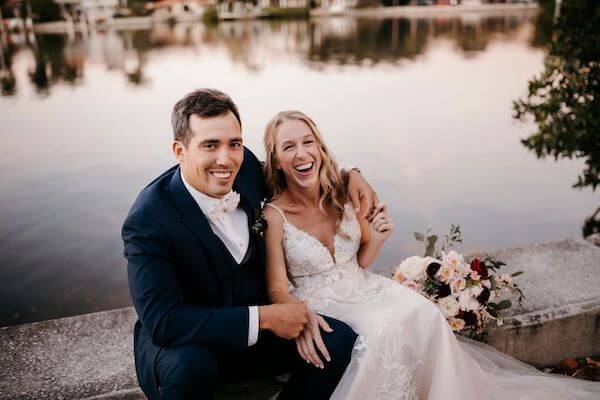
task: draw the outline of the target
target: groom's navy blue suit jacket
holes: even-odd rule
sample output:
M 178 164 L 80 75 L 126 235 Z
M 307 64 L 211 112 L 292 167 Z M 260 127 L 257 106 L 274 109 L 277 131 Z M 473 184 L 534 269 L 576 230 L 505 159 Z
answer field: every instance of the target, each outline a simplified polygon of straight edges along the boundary
M 246 211 L 254 253 L 250 269 L 240 268 L 221 241 L 212 231 L 204 214 L 184 186 L 178 166 L 170 168 L 146 187 L 137 198 L 124 223 L 122 233 L 128 265 L 128 277 L 133 303 L 139 318 L 134 327 L 134 348 L 137 374 L 142 388 L 150 398 L 157 398 L 154 364 L 160 349 L 181 345 L 197 344 L 215 349 L 242 350 L 248 347 L 248 305 L 263 304 L 266 300 L 264 285 L 264 241 L 251 227 L 264 197 L 264 184 L 261 164 L 248 149 L 244 149 L 244 160 L 233 187 L 241 196 L 240 206 Z

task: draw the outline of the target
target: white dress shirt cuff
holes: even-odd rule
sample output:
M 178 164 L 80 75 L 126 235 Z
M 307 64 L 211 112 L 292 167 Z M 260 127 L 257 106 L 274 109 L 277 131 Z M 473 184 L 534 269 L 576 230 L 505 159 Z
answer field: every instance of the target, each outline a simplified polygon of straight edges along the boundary
M 248 346 L 251 346 L 257 343 L 258 338 L 259 328 L 259 315 L 257 306 L 248 306 L 249 315 L 249 319 L 248 342 Z

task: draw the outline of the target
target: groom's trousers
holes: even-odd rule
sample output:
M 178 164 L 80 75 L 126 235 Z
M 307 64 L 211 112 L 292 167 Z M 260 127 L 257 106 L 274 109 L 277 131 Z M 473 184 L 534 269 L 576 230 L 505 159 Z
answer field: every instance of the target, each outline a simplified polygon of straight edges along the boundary
M 349 362 L 356 335 L 346 324 L 333 318 L 325 317 L 332 329 L 332 333 L 321 331 L 324 342 L 331 356 L 330 363 L 322 358 L 326 368 L 320 369 L 304 361 L 297 352 L 295 340 L 284 340 L 267 331 L 260 333 L 258 343 L 241 352 L 229 352 L 212 349 L 199 345 L 186 345 L 162 349 L 156 359 L 156 369 L 160 400 L 210 399 L 216 384 L 239 380 L 272 376 L 292 372 L 291 377 L 277 399 L 282 400 L 293 400 L 298 399 L 325 400 L 329 398 L 343 374 Z

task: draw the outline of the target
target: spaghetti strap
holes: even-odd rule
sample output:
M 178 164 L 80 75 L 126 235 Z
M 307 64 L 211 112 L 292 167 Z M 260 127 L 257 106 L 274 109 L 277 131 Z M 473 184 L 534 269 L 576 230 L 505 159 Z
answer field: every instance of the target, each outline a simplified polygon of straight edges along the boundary
M 285 222 L 287 222 L 287 220 L 283 211 L 278 207 L 271 203 L 268 203 L 265 205 L 270 206 L 277 210 L 281 215 Z

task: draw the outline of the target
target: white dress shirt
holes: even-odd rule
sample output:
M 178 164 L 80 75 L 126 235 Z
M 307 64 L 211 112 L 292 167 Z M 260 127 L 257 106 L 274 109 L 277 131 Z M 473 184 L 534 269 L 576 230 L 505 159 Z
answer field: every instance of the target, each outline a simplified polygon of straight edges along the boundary
M 207 218 L 212 231 L 220 238 L 238 264 L 242 261 L 248 249 L 249 241 L 249 236 L 248 221 L 246 212 L 239 206 L 234 210 L 230 212 L 224 213 L 214 220 L 208 217 L 212 207 L 219 199 L 211 197 L 199 191 L 190 185 L 181 174 L 182 180 L 186 188 Z M 258 338 L 259 325 L 258 306 L 249 306 L 249 321 L 248 346 L 252 346 L 256 343 Z

